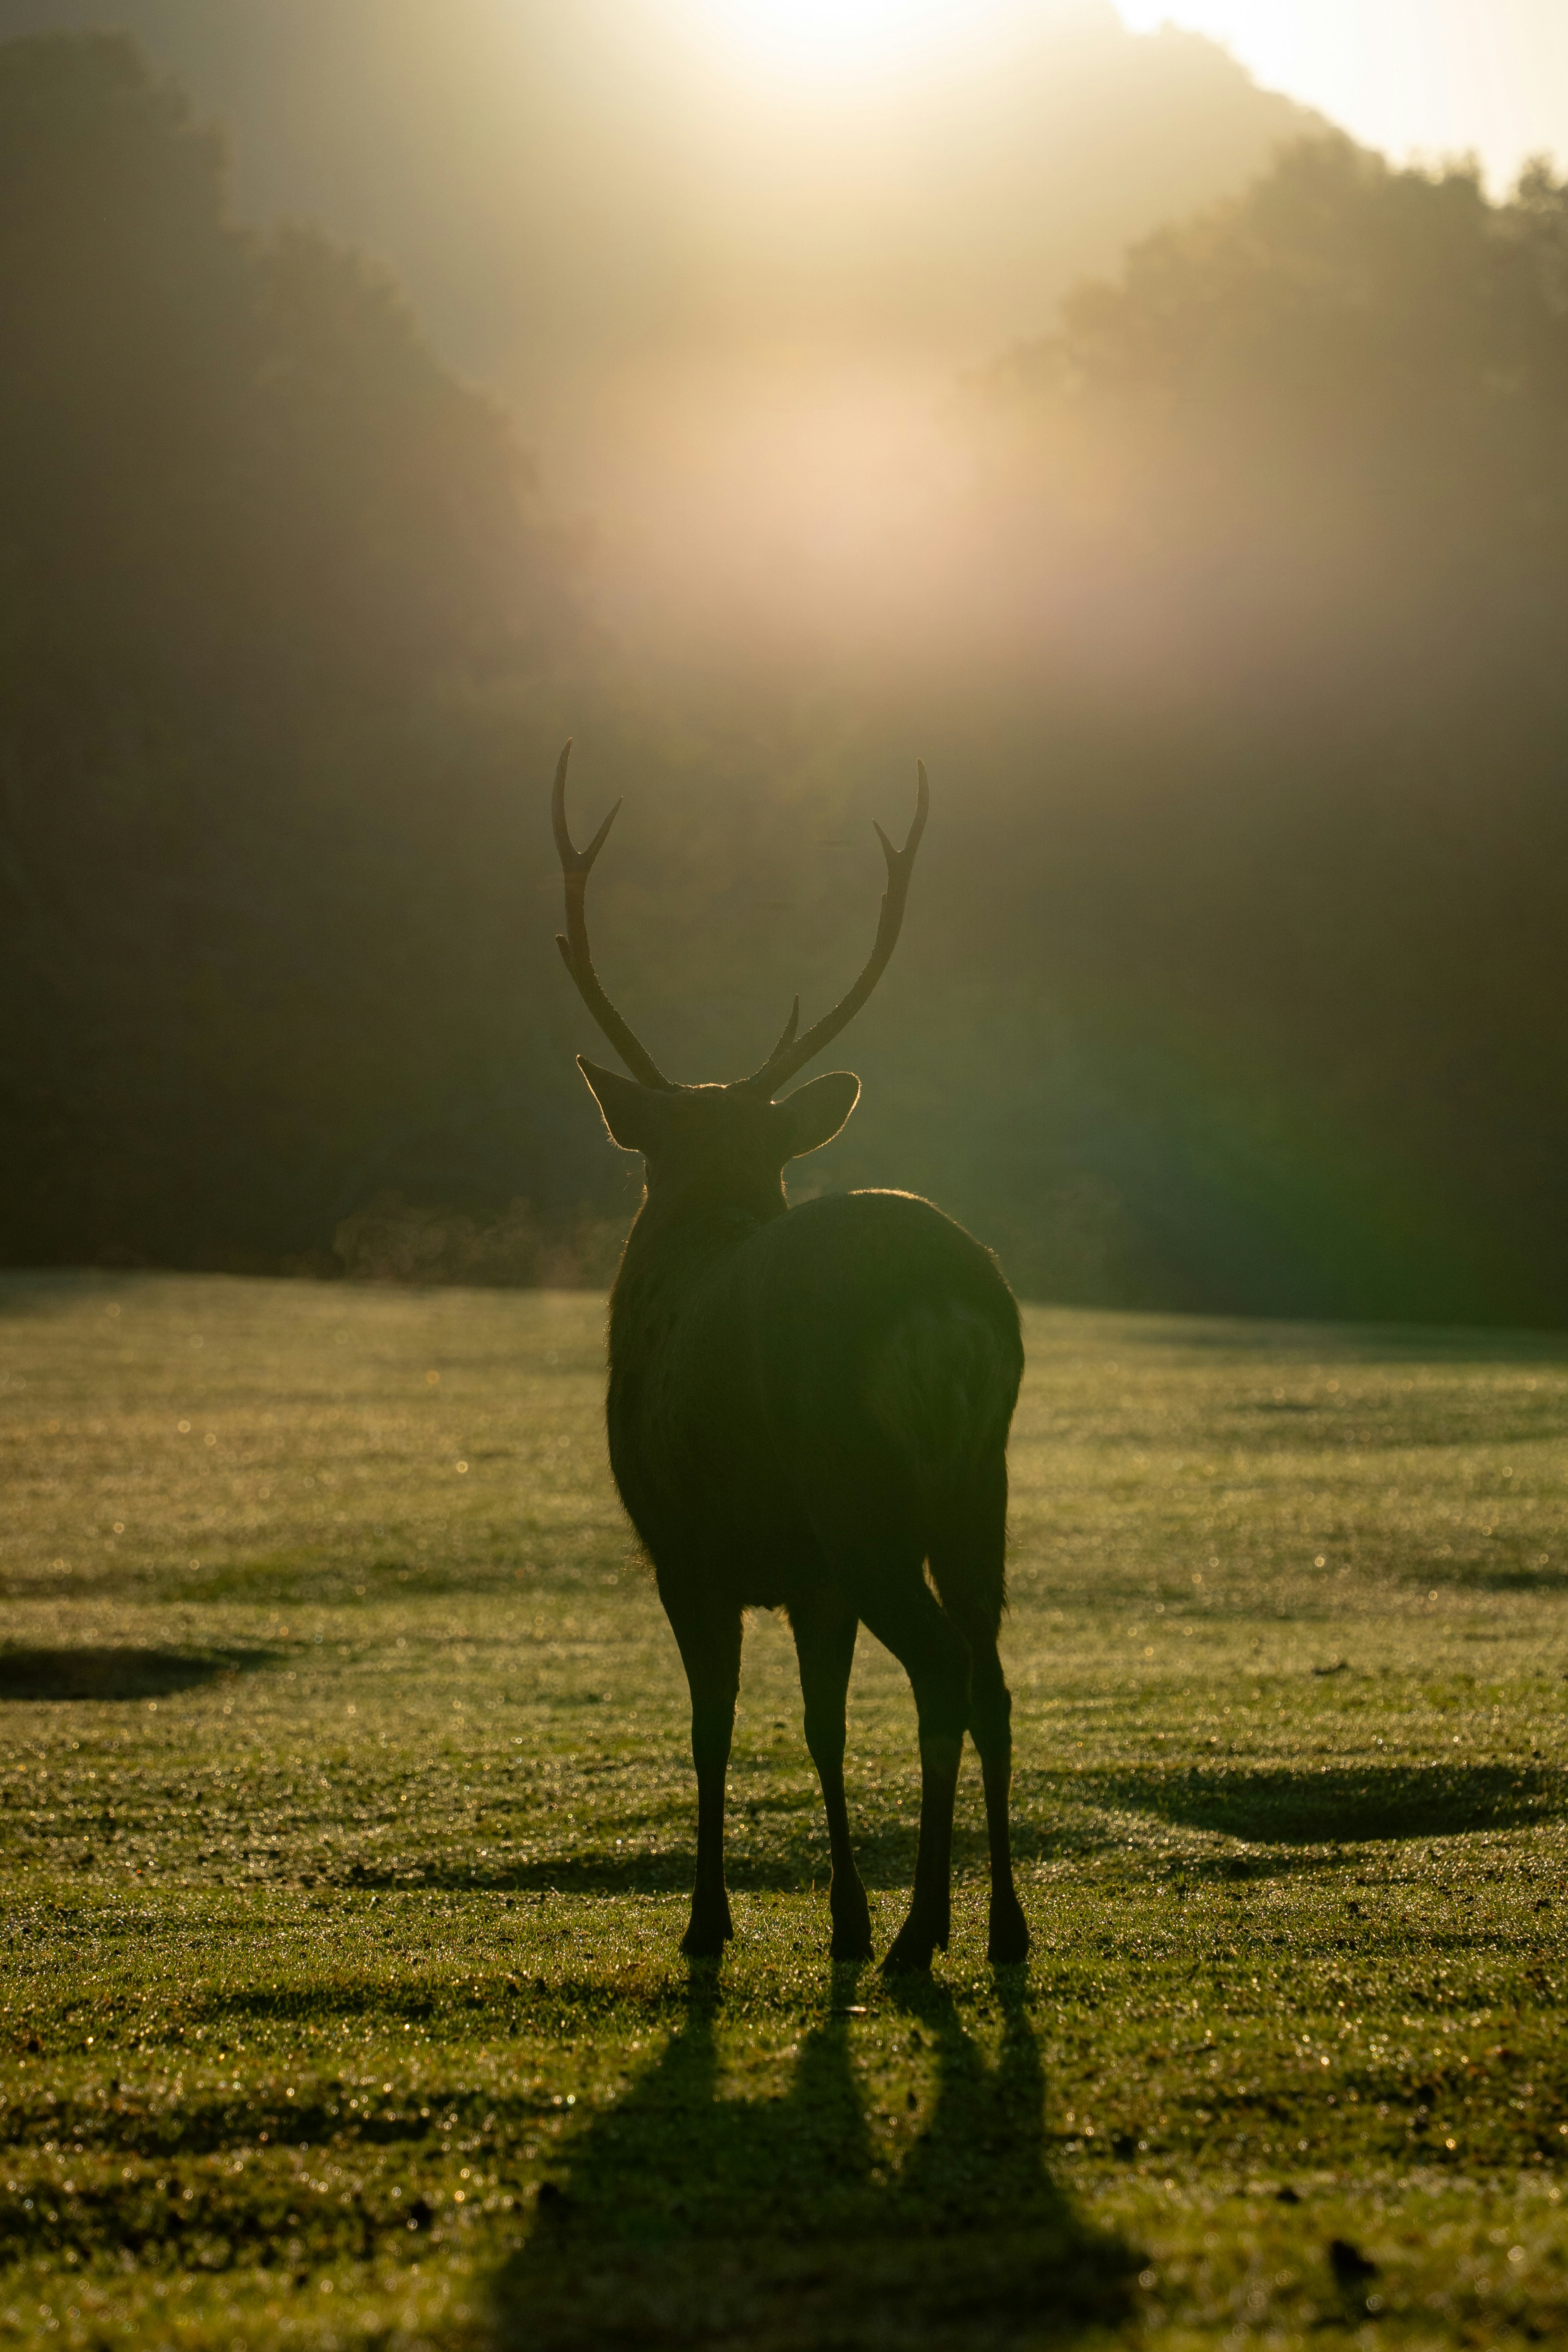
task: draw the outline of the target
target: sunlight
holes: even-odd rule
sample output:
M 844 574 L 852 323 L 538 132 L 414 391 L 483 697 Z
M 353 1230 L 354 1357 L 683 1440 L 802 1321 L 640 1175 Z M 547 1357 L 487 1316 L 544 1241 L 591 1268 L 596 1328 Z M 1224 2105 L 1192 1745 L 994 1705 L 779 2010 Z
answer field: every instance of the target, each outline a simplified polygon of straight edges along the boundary
M 1013 13 L 1006 0 L 704 0 L 705 14 L 728 46 L 755 63 L 793 79 L 818 84 L 884 79 L 920 65 L 926 58 L 990 33 L 1002 16 Z
M 1119 0 L 1120 13 L 1132 30 L 1152 34 L 1167 20 L 1226 43 L 1262 82 L 1318 108 L 1355 136 L 1401 159 L 1479 154 L 1500 193 L 1531 153 L 1568 154 L 1568 16 L 1557 0 Z

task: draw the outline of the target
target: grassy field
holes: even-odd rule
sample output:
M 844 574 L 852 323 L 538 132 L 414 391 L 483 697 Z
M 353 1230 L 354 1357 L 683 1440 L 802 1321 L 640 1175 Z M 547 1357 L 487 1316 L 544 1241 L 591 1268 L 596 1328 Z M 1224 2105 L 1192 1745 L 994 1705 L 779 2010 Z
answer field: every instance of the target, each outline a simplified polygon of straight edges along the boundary
M 679 1961 L 693 1822 L 682 1684 L 672 1643 L 613 1500 L 600 1428 L 602 1306 L 578 1295 L 392 1292 L 186 1277 L 5 1277 L 0 1287 L 4 1981 L 0 1985 L 0 2345 L 707 2347 L 1420 2344 L 1568 2340 L 1568 2051 L 1561 2029 L 1568 1908 L 1568 1347 L 1543 1338 L 1279 1328 L 1032 1311 L 1029 1374 L 1015 1437 L 1014 1606 L 1005 1647 L 1016 1694 L 1020 1887 L 1037 1937 L 1027 1971 L 984 1965 L 984 1833 L 973 1760 L 963 1783 L 954 1944 L 928 1987 L 827 1963 L 826 1850 L 784 1626 L 751 1629 L 731 1794 L 736 1946 L 718 1969 Z M 864 1641 L 852 1696 L 852 1793 L 880 1945 L 902 1914 L 918 1808 L 911 1703 L 892 1663 Z

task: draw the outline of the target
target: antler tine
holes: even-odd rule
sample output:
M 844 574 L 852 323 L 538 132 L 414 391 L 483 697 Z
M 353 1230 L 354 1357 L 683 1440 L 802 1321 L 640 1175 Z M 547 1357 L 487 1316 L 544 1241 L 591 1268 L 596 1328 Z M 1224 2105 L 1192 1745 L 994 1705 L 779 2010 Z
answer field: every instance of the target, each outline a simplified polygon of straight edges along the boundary
M 566 776 L 573 742 L 569 738 L 559 758 L 551 801 L 552 829 L 564 879 L 566 933 L 555 940 L 563 960 L 584 1003 L 627 1069 L 645 1086 L 667 1089 L 669 1084 L 606 995 L 594 968 L 587 936 L 584 902 L 587 879 L 622 803 L 618 799 L 587 847 L 579 851 L 572 842 L 565 814 Z
M 784 1028 L 764 1067 L 770 1067 L 776 1057 L 794 1043 L 798 1028 L 800 1001 L 797 995 L 793 1001 L 791 1011 Z
M 810 1061 L 848 1024 L 869 997 L 891 957 L 900 931 L 914 861 L 929 817 L 929 786 L 923 762 L 917 762 L 917 809 L 903 847 L 897 850 L 879 823 L 874 824 L 886 860 L 888 878 L 872 952 L 858 979 L 837 1005 L 797 1038 L 798 998 L 784 1034 L 766 1063 L 743 1084 L 774 1092 Z

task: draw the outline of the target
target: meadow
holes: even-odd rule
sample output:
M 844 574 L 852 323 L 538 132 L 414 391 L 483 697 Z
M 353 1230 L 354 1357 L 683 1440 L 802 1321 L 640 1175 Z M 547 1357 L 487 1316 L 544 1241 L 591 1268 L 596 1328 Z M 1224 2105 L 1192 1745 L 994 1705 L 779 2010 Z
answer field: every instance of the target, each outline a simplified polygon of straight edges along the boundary
M 612 1493 L 601 1427 L 603 1302 L 593 1297 L 100 1274 L 0 1279 L 4 1978 L 0 1984 L 0 2345 L 262 2347 L 848 2347 L 1486 2345 L 1568 2338 L 1568 2053 L 1561 2031 L 1568 1885 L 1568 1343 L 1541 1335 L 1249 1324 L 1029 1309 L 1029 1372 L 1013 1442 L 1012 1675 L 1021 1892 L 1036 1939 L 1026 1969 L 985 1967 L 984 1834 L 973 1759 L 962 1784 L 954 1939 L 926 1985 L 828 1963 L 825 1839 L 784 1625 L 750 1627 L 731 1790 L 730 1872 L 738 1941 L 717 1967 L 680 1960 L 694 1822 L 683 1684 L 673 1645 Z M 851 1797 L 880 1950 L 901 1916 L 918 1811 L 912 1706 L 900 1673 L 863 1636 L 851 1697 Z

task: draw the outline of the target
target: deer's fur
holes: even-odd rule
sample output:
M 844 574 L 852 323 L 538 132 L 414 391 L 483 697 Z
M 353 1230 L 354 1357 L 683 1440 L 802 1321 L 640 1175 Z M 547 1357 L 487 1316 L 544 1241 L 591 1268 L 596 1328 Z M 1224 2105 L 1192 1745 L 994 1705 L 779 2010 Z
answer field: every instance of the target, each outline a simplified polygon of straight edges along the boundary
M 797 1646 L 807 1743 L 821 1780 L 833 1862 L 830 1909 L 835 1958 L 870 1956 L 869 1910 L 851 1848 L 843 1780 L 847 1690 L 858 1626 L 864 1622 L 909 1672 L 918 1709 L 923 1793 L 912 1905 L 884 1966 L 923 1969 L 948 1938 L 952 1805 L 965 1730 L 982 1759 L 991 1853 L 990 1958 L 1019 1961 L 1029 1947 L 1009 1862 L 1010 1701 L 996 1647 L 1005 1598 L 1005 1444 L 1024 1362 L 1016 1305 L 993 1256 L 931 1204 L 905 1193 L 867 1191 L 789 1208 L 782 1181 L 786 1162 L 832 1139 L 856 1106 L 858 1079 L 833 1072 L 775 1101 L 778 1087 L 853 1016 L 892 952 L 927 803 L 923 769 L 917 824 L 901 853 L 883 839 L 890 882 L 871 962 L 837 1008 L 797 1039 L 797 1010 L 763 1068 L 732 1086 L 671 1087 L 602 992 L 588 954 L 583 889 L 609 821 L 585 853 L 574 850 L 565 826 L 563 752 L 553 808 L 568 890 L 567 967 L 634 1078 L 581 1062 L 614 1140 L 644 1157 L 647 1187 L 611 1294 L 607 1419 L 612 1465 L 625 1506 L 647 1551 L 689 1678 L 699 1800 L 697 1884 L 684 1951 L 715 1955 L 732 1932 L 722 1861 L 724 1790 L 747 1607 L 785 1609 Z

